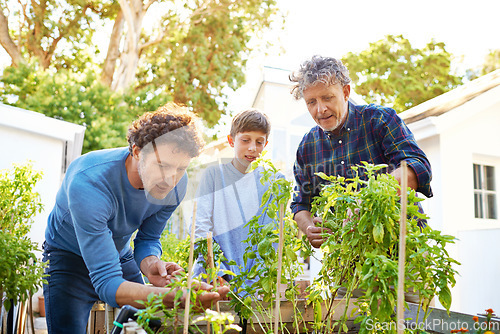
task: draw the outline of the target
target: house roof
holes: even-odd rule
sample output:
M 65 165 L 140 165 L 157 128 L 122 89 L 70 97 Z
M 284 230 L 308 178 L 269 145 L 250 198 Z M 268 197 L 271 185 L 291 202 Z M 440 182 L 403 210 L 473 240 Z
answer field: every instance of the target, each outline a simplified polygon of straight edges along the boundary
M 489 90 L 494 88 L 500 85 L 500 69 L 478 78 L 450 91 L 418 105 L 399 114 L 400 117 L 408 124 L 433 116 L 438 116 L 443 114 L 475 98 Z
M 22 131 L 60 140 L 66 143 L 66 148 L 65 166 L 68 166 L 70 162 L 81 154 L 84 139 L 85 127 L 80 125 L 53 118 L 40 113 L 0 103 L 0 128 L 3 127 L 15 129 Z
M 83 136 L 86 128 L 83 126 L 46 116 L 44 114 L 0 103 L 0 126 L 4 126 L 14 128 L 44 136 L 65 140 L 83 141 Z

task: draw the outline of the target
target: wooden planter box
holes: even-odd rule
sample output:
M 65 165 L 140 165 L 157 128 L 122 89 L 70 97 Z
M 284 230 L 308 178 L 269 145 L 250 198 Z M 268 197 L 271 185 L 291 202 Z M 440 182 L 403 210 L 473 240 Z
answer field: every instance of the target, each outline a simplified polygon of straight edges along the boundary
M 429 333 L 449 334 L 454 329 L 466 328 L 471 332 L 475 332 L 477 324 L 474 323 L 472 314 L 467 314 L 451 311 L 449 316 L 445 310 L 432 307 L 428 317 L 424 322 L 424 313 L 415 303 L 408 303 L 409 308 L 405 310 L 405 319 L 411 319 L 405 323 L 407 328 L 424 330 Z M 314 313 L 312 307 L 307 305 L 305 300 L 299 300 L 297 307 L 303 318 L 304 323 L 300 324 L 300 334 L 313 332 L 310 328 L 307 328 L 307 323 L 314 321 Z M 295 333 L 295 328 L 293 322 L 293 304 L 289 301 L 280 301 L 280 309 L 282 321 L 290 333 Z M 266 325 L 264 327 L 271 328 L 273 319 L 259 315 L 259 319 L 253 317 L 254 327 L 248 324 L 246 330 L 246 334 L 263 334 L 257 320 Z M 339 320 L 343 314 L 346 306 L 345 301 L 339 299 L 334 302 L 335 312 L 332 319 Z M 223 301 L 219 302 L 221 312 L 232 313 L 235 317 L 236 325 L 240 320 L 237 314 L 233 310 L 229 308 L 229 302 Z M 358 333 L 359 326 L 354 324 L 354 318 L 350 318 L 347 322 L 349 333 Z M 140 334 L 145 332 L 131 321 L 130 328 L 136 328 L 126 333 L 124 328 L 124 333 Z M 494 332 L 500 331 L 500 318 L 494 317 L 491 320 Z M 207 333 L 207 329 L 206 322 L 197 322 L 198 327 L 202 333 Z M 348 306 L 347 316 L 356 308 L 352 299 Z M 479 319 L 479 324 L 486 322 L 486 315 L 476 315 Z M 169 328 L 166 332 L 171 333 L 175 332 L 175 328 Z M 177 333 L 182 333 L 182 328 L 177 328 Z M 229 331 L 227 333 L 242 333 L 244 332 Z M 323 314 L 326 314 L 326 309 L 322 309 Z
M 300 333 L 306 333 L 312 330 L 306 325 L 314 320 L 314 311 L 311 305 L 307 305 L 306 300 L 302 299 L 297 301 L 297 308 L 302 317 L 299 324 Z M 259 325 L 259 321 L 266 330 L 273 326 L 274 320 L 270 317 L 266 317 L 258 313 L 258 317 L 254 316 L 248 322 L 246 329 L 246 334 L 263 334 L 265 333 Z M 286 327 L 290 333 L 295 333 L 294 314 L 292 302 L 288 301 L 280 301 L 280 307 L 281 321 Z M 343 313 L 346 306 L 345 301 L 340 299 L 335 301 L 334 305 L 335 311 L 333 318 L 335 320 L 339 320 Z M 229 301 L 219 301 L 220 311 L 232 314 L 235 318 L 235 324 L 240 323 L 240 318 L 229 306 Z M 207 325 L 205 321 L 201 321 L 196 323 L 202 333 L 207 333 Z M 357 327 L 353 324 L 354 317 L 347 322 L 350 332 L 357 332 Z M 356 308 L 352 299 L 348 307 L 347 314 L 350 315 L 352 310 Z M 163 331 L 170 333 L 175 333 L 175 328 L 168 328 Z M 229 331 L 225 333 L 243 333 L 244 331 L 240 332 L 234 331 Z M 177 328 L 177 333 L 182 333 L 182 329 Z M 326 314 L 327 310 L 323 307 L 322 313 Z M 131 322 L 130 327 L 135 327 L 134 322 Z M 274 315 L 274 306 L 270 313 Z M 183 317 L 179 317 L 181 323 Z M 200 315 L 195 315 L 194 318 L 198 317 Z M 137 332 L 130 332 L 134 334 Z

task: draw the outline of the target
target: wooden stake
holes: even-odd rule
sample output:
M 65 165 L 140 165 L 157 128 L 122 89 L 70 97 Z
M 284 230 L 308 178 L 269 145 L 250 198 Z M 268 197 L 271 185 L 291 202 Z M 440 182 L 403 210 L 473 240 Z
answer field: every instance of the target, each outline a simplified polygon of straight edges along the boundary
M 213 243 L 212 232 L 208 232 L 207 237 L 207 261 L 209 265 L 212 272 L 215 270 L 214 258 L 213 251 Z M 217 288 L 218 284 L 218 274 L 217 272 L 215 278 L 213 282 L 208 282 L 209 284 L 213 284 L 214 288 Z M 216 310 L 219 314 L 220 312 L 220 306 L 218 300 L 216 303 Z M 210 325 L 209 321 L 207 322 L 207 334 L 212 332 L 209 331 Z M 222 326 L 219 331 L 222 332 Z
M 277 277 L 277 283 L 275 304 L 274 317 L 274 333 L 277 334 L 278 332 L 278 327 L 280 312 L 280 288 L 281 282 L 282 262 L 282 258 L 284 238 L 284 205 L 280 203 L 279 220 L 279 235 L 278 254 Z
M 406 242 L 406 231 L 407 201 L 407 174 L 407 163 L 403 160 L 401 163 L 401 184 L 400 182 L 401 189 L 400 193 L 401 201 L 400 236 L 399 243 L 398 276 L 397 306 L 397 333 L 400 334 L 404 333 L 403 323 L 404 325 L 404 305 L 405 299 L 404 292 L 405 270 Z
M 198 202 L 194 201 L 193 213 L 191 229 L 190 242 L 190 249 L 188 266 L 187 289 L 187 295 L 185 303 L 184 326 L 183 334 L 188 334 L 189 320 L 189 315 L 191 291 L 192 281 L 193 254 L 194 253 L 195 231 L 196 212 L 197 208 L 197 203 Z

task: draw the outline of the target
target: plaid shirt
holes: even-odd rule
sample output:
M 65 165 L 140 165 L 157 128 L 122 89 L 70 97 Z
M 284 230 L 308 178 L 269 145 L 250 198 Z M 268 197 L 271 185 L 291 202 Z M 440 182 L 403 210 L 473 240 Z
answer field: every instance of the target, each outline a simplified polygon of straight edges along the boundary
M 339 134 L 327 133 L 318 126 L 311 129 L 303 138 L 297 150 L 294 172 L 296 183 L 295 194 L 291 206 L 293 214 L 303 210 L 310 211 L 313 198 L 319 195 L 322 184 L 327 182 L 314 174 L 318 172 L 322 172 L 328 175 L 337 175 L 349 178 L 354 177 L 354 171 L 350 168 L 364 161 L 374 164 L 385 164 L 389 166 L 387 172 L 391 172 L 399 167 L 401 160 L 406 160 L 409 167 L 413 169 L 417 176 L 419 186 L 417 190 L 428 197 L 432 197 L 432 191 L 430 186 L 431 176 L 431 169 L 429 161 L 424 153 L 418 146 L 413 135 L 402 120 L 393 109 L 372 104 L 359 106 L 349 103 L 348 117 L 341 129 Z M 363 169 L 359 170 L 361 178 Z

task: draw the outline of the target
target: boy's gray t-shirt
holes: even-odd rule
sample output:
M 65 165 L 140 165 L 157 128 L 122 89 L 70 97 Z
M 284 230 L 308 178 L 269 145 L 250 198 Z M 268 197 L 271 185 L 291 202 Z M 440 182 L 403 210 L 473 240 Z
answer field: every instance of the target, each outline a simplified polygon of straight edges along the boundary
M 244 225 L 255 216 L 262 215 L 259 219 L 261 225 L 273 222 L 266 213 L 262 214 L 263 209 L 267 208 L 267 203 L 261 208 L 261 197 L 269 187 L 268 183 L 261 185 L 260 178 L 264 168 L 260 167 L 250 173 L 244 174 L 239 171 L 230 163 L 208 166 L 201 180 L 198 192 L 195 233 L 196 238 L 207 238 L 207 233 L 211 231 L 214 239 L 220 246 L 226 258 L 236 262 L 238 266 L 230 266 L 226 263 L 221 263 L 221 269 L 228 269 L 239 275 L 239 265 L 248 270 L 254 265 L 255 260 L 249 259 L 245 268 L 244 266 L 243 255 L 248 244 L 244 242 L 248 237 L 248 228 Z M 198 275 L 205 271 L 198 262 L 194 269 L 194 276 Z

